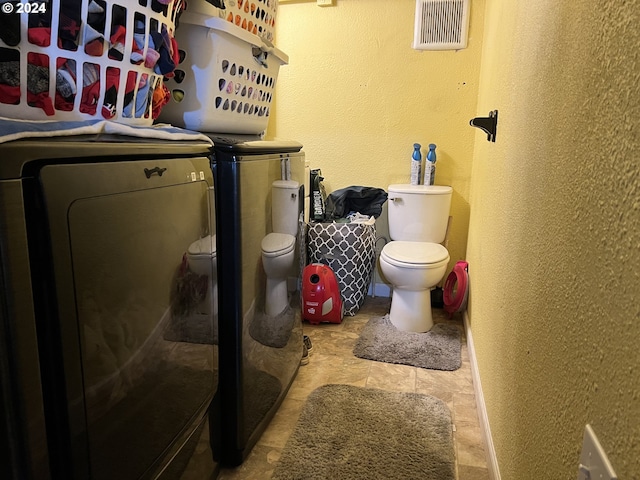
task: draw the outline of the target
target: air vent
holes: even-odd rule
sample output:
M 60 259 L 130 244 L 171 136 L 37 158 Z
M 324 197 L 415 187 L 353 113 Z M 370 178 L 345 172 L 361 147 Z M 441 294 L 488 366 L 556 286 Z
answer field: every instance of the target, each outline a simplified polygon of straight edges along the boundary
M 466 48 L 467 42 L 469 20 L 470 0 L 416 0 L 415 24 L 413 48 L 420 50 L 454 50 Z

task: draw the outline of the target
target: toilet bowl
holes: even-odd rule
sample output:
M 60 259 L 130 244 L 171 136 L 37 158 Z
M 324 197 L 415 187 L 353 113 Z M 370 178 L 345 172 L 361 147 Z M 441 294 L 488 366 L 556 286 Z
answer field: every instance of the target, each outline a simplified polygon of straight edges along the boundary
M 210 280 L 208 285 L 205 299 L 202 303 L 200 309 L 197 313 L 208 315 L 217 315 L 218 311 L 217 292 L 217 270 L 216 247 L 216 235 L 209 235 L 192 243 L 187 250 L 187 259 L 190 270 L 194 273 L 200 275 L 206 275 Z
M 264 237 L 261 243 L 262 253 L 262 261 L 266 276 L 265 309 L 265 313 L 270 316 L 275 316 L 284 311 L 288 304 L 288 298 L 287 279 L 294 262 L 295 237 L 291 235 L 282 233 L 271 233 Z
M 261 241 L 262 257 L 262 262 L 266 277 L 265 308 L 265 313 L 270 316 L 276 316 L 283 312 L 288 305 L 288 277 L 294 265 L 296 236 L 298 232 L 298 226 L 300 206 L 299 201 L 299 183 L 291 180 L 277 180 L 272 183 L 271 200 L 271 220 L 273 232 L 266 235 Z
M 433 325 L 430 290 L 436 286 L 444 277 L 450 258 L 448 251 L 442 244 L 446 236 L 452 191 L 452 187 L 444 186 L 395 184 L 388 187 L 388 210 L 389 232 L 392 241 L 386 244 L 380 253 L 380 266 L 382 273 L 392 287 L 392 298 L 389 316 L 391 323 L 399 330 L 413 332 L 427 332 Z
M 444 276 L 450 257 L 446 248 L 439 244 L 425 242 L 393 241 L 385 245 L 380 255 L 380 264 L 383 275 L 393 286 L 393 293 L 391 309 L 389 314 L 391 323 L 399 330 L 414 332 L 425 332 L 431 329 L 433 322 L 431 308 L 431 289 L 437 285 Z

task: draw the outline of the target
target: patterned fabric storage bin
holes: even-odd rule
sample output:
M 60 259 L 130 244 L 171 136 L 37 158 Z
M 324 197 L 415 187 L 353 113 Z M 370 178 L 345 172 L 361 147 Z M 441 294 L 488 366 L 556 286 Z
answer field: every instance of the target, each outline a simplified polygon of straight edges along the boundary
M 178 50 L 174 37 L 176 17 L 182 9 L 184 0 L 60 0 L 26 3 L 2 2 L 3 12 L 0 19 L 0 116 L 13 119 L 69 121 L 103 119 L 134 125 L 151 125 L 168 99 L 168 90 L 164 88 L 163 77 L 172 75 L 178 59 Z
M 365 300 L 375 266 L 376 258 L 375 246 L 376 234 L 375 224 L 343 223 L 311 223 L 308 227 L 308 243 L 309 263 L 322 263 L 328 265 L 334 272 L 338 281 L 344 305 L 344 311 L 345 315 L 353 316 L 357 313 Z
M 204 132 L 251 134 L 260 134 L 267 128 L 270 112 L 270 107 L 280 66 L 288 63 L 288 56 L 262 39 L 223 19 L 185 12 L 181 17 L 176 39 L 180 46 L 180 62 L 173 78 L 166 81 L 171 93 L 171 100 L 163 109 L 160 120 L 181 127 Z

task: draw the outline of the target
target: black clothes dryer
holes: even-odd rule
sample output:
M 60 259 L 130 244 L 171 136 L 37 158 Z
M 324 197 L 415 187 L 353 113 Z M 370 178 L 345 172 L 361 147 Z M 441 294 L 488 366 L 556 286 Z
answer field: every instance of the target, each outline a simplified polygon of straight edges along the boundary
M 214 274 L 196 274 L 190 269 L 187 255 L 190 245 L 215 234 L 210 196 L 213 180 L 210 165 L 210 143 L 201 141 L 158 141 L 107 135 L 80 136 L 17 140 L 0 145 L 0 389 L 0 435 L 9 448 L 1 450 L 0 478 L 16 480 L 41 479 L 68 480 L 213 479 L 219 470 L 210 447 L 209 414 L 218 379 L 218 357 L 213 312 L 202 306 Z

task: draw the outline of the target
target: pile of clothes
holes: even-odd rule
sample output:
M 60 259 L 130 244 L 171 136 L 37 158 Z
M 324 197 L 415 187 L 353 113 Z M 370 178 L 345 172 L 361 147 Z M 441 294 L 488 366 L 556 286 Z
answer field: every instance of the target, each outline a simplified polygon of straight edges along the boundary
M 79 112 L 95 115 L 100 103 L 100 87 L 101 75 L 105 84 L 105 94 L 102 100 L 101 113 L 104 118 L 111 119 L 116 115 L 116 105 L 119 89 L 124 88 L 124 117 L 147 117 L 150 105 L 152 118 L 157 118 L 163 105 L 168 101 L 170 93 L 163 83 L 163 77 L 172 77 L 179 62 L 178 45 L 167 25 L 151 17 L 149 31 L 147 31 L 145 15 L 115 4 L 111 6 L 111 21 L 108 38 L 105 32 L 107 12 L 107 3 L 103 0 L 89 0 L 85 23 L 81 17 L 82 0 L 59 0 L 56 13 L 50 1 L 43 13 L 33 13 L 28 16 L 27 42 L 44 48 L 51 45 L 51 13 L 59 14 L 59 28 L 56 36 L 58 49 L 69 51 L 69 58 L 55 58 L 55 99 L 49 97 L 49 55 L 29 51 L 27 55 L 27 104 L 42 108 L 47 115 L 54 115 L 55 111 L 72 111 L 79 90 L 81 96 Z M 0 103 L 19 104 L 21 96 L 20 85 L 20 50 L 0 47 Z M 0 20 L 0 40 L 10 48 L 20 45 L 20 15 L 1 15 Z M 121 69 L 117 67 L 106 67 L 102 72 L 100 63 L 85 62 L 80 66 L 77 58 L 101 57 L 106 53 L 111 61 L 121 62 L 126 72 L 128 65 L 143 65 L 150 73 L 140 73 L 141 69 L 127 71 L 125 85 L 120 85 Z M 166 18 L 177 18 L 185 5 L 184 0 L 150 0 L 150 9 Z M 134 15 L 134 32 L 126 32 L 126 15 Z M 130 42 L 131 55 L 125 60 L 126 42 Z M 81 56 L 76 53 L 81 48 Z

